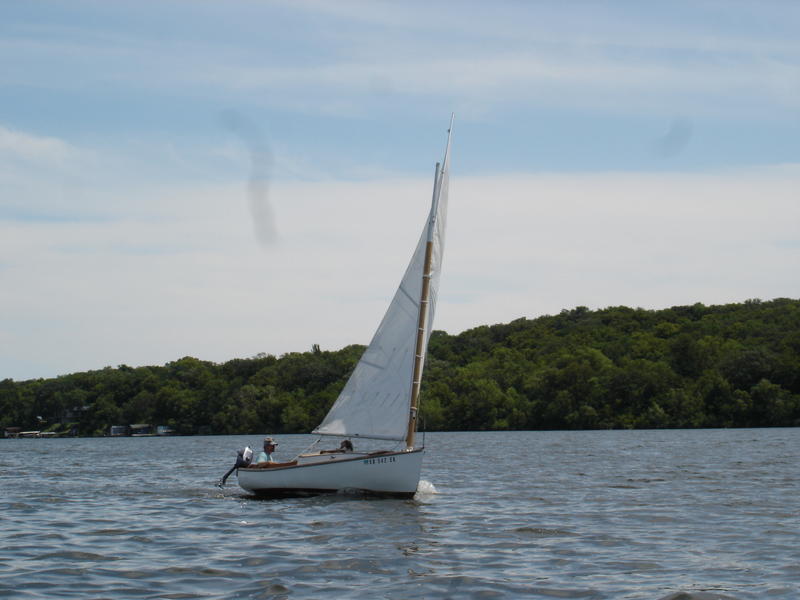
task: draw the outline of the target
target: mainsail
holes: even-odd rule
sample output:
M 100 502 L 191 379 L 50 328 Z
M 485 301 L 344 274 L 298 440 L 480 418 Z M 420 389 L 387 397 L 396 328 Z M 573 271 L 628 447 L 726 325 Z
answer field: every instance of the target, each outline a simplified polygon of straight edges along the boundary
M 437 165 L 431 210 L 427 221 L 403 278 L 377 330 L 338 398 L 321 424 L 313 432 L 318 434 L 359 437 L 400 441 L 406 439 L 412 400 L 413 376 L 419 324 L 423 326 L 424 341 L 419 361 L 423 362 L 433 322 L 444 247 L 449 178 L 451 119 L 444 159 L 441 168 Z M 427 244 L 431 242 L 430 275 L 427 303 L 421 302 Z

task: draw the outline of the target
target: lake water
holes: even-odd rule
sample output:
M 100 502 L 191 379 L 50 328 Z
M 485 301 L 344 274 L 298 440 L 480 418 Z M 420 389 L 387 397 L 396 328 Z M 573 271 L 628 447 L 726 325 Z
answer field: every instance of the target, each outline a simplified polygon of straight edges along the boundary
M 685 591 L 685 598 L 800 599 L 800 429 L 763 429 L 755 430 L 427 433 L 421 489 L 414 500 L 375 499 L 344 495 L 278 500 L 255 500 L 240 491 L 233 475 L 223 491 L 214 484 L 233 463 L 237 447 L 261 445 L 259 436 L 0 440 L 0 598 L 275 598 L 503 598 L 660 599 Z M 289 457 L 309 443 L 311 436 L 280 436 L 278 459 Z

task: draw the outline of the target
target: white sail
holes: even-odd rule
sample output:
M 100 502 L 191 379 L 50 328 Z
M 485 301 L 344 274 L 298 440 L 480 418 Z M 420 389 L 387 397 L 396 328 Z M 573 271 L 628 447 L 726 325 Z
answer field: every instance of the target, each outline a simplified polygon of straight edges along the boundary
M 423 273 L 427 243 L 432 241 L 428 308 L 423 320 L 425 341 L 422 360 L 432 328 L 436 304 L 444 241 L 448 196 L 450 140 L 449 134 L 442 168 L 435 179 L 431 212 L 401 283 L 368 347 L 362 356 L 341 393 L 323 421 L 313 432 L 318 434 L 373 438 L 399 441 L 406 438 L 412 395 L 412 384 L 423 282 Z

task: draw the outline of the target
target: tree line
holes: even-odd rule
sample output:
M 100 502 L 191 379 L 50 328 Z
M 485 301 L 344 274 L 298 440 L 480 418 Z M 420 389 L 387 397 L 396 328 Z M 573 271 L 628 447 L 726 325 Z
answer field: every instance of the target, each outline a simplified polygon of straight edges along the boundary
M 800 422 L 800 300 L 780 299 L 713 306 L 697 304 L 654 311 L 620 306 L 593 311 L 581 306 L 555 315 L 478 327 L 453 336 L 437 330 L 431 336 L 422 390 L 421 425 L 428 430 L 497 430 L 799 426 Z M 0 380 L 0 428 L 70 430 L 80 435 L 105 435 L 112 425 L 139 423 L 165 424 L 182 434 L 287 433 L 308 432 L 319 423 L 339 393 L 365 347 L 354 345 L 335 351 L 322 351 L 315 345 L 310 352 L 266 355 L 215 363 L 187 356 L 163 366 L 117 367 L 29 381 Z

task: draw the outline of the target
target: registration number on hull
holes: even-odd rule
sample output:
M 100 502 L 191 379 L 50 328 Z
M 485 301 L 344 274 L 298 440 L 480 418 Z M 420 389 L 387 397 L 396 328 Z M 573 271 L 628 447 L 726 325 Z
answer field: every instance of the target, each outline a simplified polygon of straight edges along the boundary
M 396 462 L 396 457 L 391 456 L 389 457 L 381 457 L 366 459 L 362 460 L 364 464 L 370 464 L 368 465 L 374 464 L 391 463 Z

